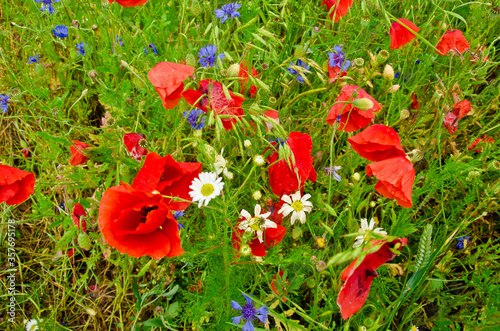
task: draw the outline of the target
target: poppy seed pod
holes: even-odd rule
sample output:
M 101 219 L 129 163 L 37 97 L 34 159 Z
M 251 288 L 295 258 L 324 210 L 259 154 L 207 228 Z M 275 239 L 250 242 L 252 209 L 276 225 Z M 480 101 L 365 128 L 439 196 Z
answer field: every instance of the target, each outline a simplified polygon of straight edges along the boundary
M 373 108 L 374 104 L 370 99 L 366 98 L 361 98 L 359 99 L 355 99 L 352 104 L 353 104 L 353 106 L 359 109 L 364 111 Z
M 390 55 L 388 51 L 384 50 L 382 50 L 378 53 L 377 58 L 377 62 L 380 64 L 382 64 L 386 62 Z
M 368 27 L 370 23 L 370 18 L 368 17 L 362 17 L 360 23 L 360 25 L 364 28 Z
M 388 65 L 385 65 L 383 73 L 383 77 L 388 81 L 392 81 L 394 78 L 394 70 L 391 65 L 387 64 Z
M 363 58 L 357 58 L 353 60 L 353 62 L 354 66 L 358 68 L 362 68 L 364 66 L 365 62 Z

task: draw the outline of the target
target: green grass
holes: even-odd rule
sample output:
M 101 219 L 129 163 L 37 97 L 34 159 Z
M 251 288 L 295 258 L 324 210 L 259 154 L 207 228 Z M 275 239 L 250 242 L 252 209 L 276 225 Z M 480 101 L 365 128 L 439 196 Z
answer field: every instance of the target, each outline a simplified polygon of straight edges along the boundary
M 239 313 L 231 308 L 231 299 L 243 303 L 242 291 L 270 309 L 269 326 L 270 330 L 407 330 L 414 324 L 422 330 L 494 330 L 500 328 L 499 230 L 500 156 L 498 149 L 500 123 L 498 74 L 500 21 L 486 2 L 446 1 L 356 1 L 347 16 L 333 24 L 319 1 L 245 1 L 240 9 L 241 17 L 221 24 L 213 12 L 228 1 L 152 0 L 140 7 L 126 8 L 103 1 L 64 0 L 54 4 L 55 15 L 40 11 L 37 2 L 6 0 L 0 8 L 0 94 L 12 95 L 7 113 L 0 115 L 0 163 L 36 173 L 35 193 L 19 207 L 2 204 L 0 234 L 0 283 L 7 288 L 7 220 L 16 219 L 17 305 L 15 324 L 10 323 L 2 305 L 1 330 L 23 330 L 23 320 L 38 319 L 41 330 L 159 330 L 161 324 L 173 330 L 236 330 L 230 319 Z M 201 162 L 206 172 L 212 162 L 204 144 L 223 152 L 235 179 L 225 179 L 224 194 L 205 208 L 189 207 L 182 221 L 186 228 L 180 232 L 185 255 L 156 261 L 148 257 L 133 258 L 106 244 L 97 224 L 100 197 L 108 187 L 131 182 L 142 165 L 128 156 L 122 136 L 129 132 L 146 133 L 149 150 L 164 156 L 170 154 L 179 162 Z M 296 131 L 312 136 L 314 165 L 319 177 L 315 183 L 307 182 L 305 188 L 315 206 L 297 238 L 286 217 L 287 236 L 261 261 L 236 256 L 230 239 L 242 208 L 254 211 L 253 191 L 262 191 L 261 206 L 274 197 L 270 188 L 267 167 L 256 167 L 249 160 L 269 147 L 269 140 Z M 346 139 L 354 134 L 335 131 L 324 120 L 340 91 L 341 83 L 328 84 L 328 73 L 322 70 L 334 45 L 342 45 L 347 59 L 364 58 L 365 68 L 349 69 L 345 82 L 360 86 L 384 106 L 373 122 L 390 126 L 398 132 L 405 151 L 420 150 L 424 157 L 413 165 L 416 171 L 412 208 L 405 209 L 374 191 L 375 178 L 366 176 L 367 161 L 353 151 Z M 245 93 L 245 119 L 229 132 L 213 125 L 203 130 L 201 138 L 195 137 L 181 113 L 191 107 L 183 101 L 173 110 L 165 110 L 146 73 L 160 61 L 182 62 L 208 44 L 214 44 L 227 55 L 220 67 L 204 68 L 196 65 L 195 78 L 186 81 L 187 88 L 196 89 L 200 79 L 211 78 L 240 93 L 239 81 L 224 75 L 229 65 L 245 61 L 259 70 L 257 96 L 252 99 Z M 341 284 L 340 274 L 354 256 L 352 245 L 361 218 L 376 218 L 389 235 L 408 239 L 408 244 L 392 262 L 379 268 L 364 307 L 347 321 L 342 320 L 336 301 Z M 468 52 L 460 56 L 438 56 L 433 48 L 447 28 L 463 30 L 472 52 L 484 44 L 489 61 L 470 62 Z M 419 38 L 399 50 L 390 50 L 389 24 L 402 16 L 419 26 Z M 455 104 L 453 92 L 459 87 L 458 98 L 470 100 L 474 113 L 460 120 L 458 131 L 451 136 L 442 125 L 443 117 Z M 92 248 L 86 251 L 76 245 L 78 232 L 69 215 L 76 201 L 85 206 Z M 77 139 L 93 146 L 87 165 L 69 166 L 71 140 Z M 387 62 L 403 77 L 390 83 L 381 76 L 384 65 L 370 63 L 370 52 L 376 56 L 382 49 L 390 52 Z M 287 303 L 280 302 L 269 287 L 277 271 L 286 270 L 289 283 Z M 299 56 L 311 65 L 307 84 L 300 84 L 284 69 Z M 269 109 L 279 110 L 281 131 L 266 132 L 261 113 Z M 467 151 L 469 144 L 486 134 L 498 142 L 482 146 L 482 152 Z M 342 166 L 340 183 L 323 174 L 323 166 Z M 69 38 L 56 38 L 50 31 L 57 24 L 69 25 Z M 98 122 L 108 111 L 116 123 L 103 129 Z M 470 236 L 470 242 L 462 251 L 456 247 L 456 237 Z M 86 57 L 77 57 L 75 43 L 86 43 Z M 411 93 L 416 93 L 421 109 L 411 111 Z M 159 55 L 143 53 L 150 42 L 156 45 Z M 314 245 L 316 236 L 328 240 L 324 250 Z M 330 264 L 319 272 L 311 257 Z M 41 64 L 27 64 L 29 56 L 40 54 Z M 30 147 L 30 157 L 22 158 L 22 147 Z M 396 93 L 387 93 L 393 83 L 401 86 Z M 5 304 L 11 297 L 2 290 L 0 297 Z M 400 118 L 402 109 L 410 109 L 410 117 Z M 125 46 L 119 47 L 115 35 L 120 35 Z M 67 211 L 54 211 L 64 201 Z M 98 285 L 97 293 L 88 293 L 91 285 Z M 247 138 L 253 145 L 249 148 L 242 147 Z M 73 257 L 66 256 L 70 248 L 76 248 Z M 201 281 L 201 292 L 191 289 Z M 262 322 L 253 325 L 264 330 Z

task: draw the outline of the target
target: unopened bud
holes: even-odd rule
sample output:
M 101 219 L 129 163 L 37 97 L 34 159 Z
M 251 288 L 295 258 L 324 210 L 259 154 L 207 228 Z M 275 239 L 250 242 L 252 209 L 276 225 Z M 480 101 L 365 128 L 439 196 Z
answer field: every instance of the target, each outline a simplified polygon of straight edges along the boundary
M 419 149 L 414 149 L 408 154 L 411 154 L 410 160 L 413 164 L 414 163 L 421 161 L 424 157 L 424 153 Z
M 232 64 L 226 71 L 227 76 L 230 77 L 238 77 L 238 76 L 240 72 L 240 64 L 239 64 L 235 63 L 237 64 Z
M 97 76 L 97 72 L 94 70 L 90 70 L 88 73 L 89 78 L 92 78 L 90 79 L 95 80 L 96 76 Z
M 368 110 L 372 108 L 373 108 L 374 104 L 373 103 L 370 99 L 366 98 L 359 98 L 361 99 L 357 99 L 353 100 L 353 106 L 361 110 Z
M 78 239 L 77 240 L 80 247 L 85 250 L 89 250 L 92 246 L 91 240 L 89 236 L 84 232 L 82 232 L 78 235 Z
M 481 172 L 476 170 L 472 170 L 474 171 L 470 171 L 468 175 L 468 177 L 472 178 L 476 178 L 480 176 L 481 174 Z
M 93 31 L 94 29 L 94 31 L 98 29 L 98 26 L 95 24 L 94 23 L 91 27 Z
M 244 141 L 244 147 L 246 148 L 250 148 L 252 145 L 251 141 L 247 139 L 247 140 Z
M 361 177 L 359 173 L 357 172 L 352 175 L 352 179 L 357 182 L 360 181 Z
M 396 92 L 400 89 L 400 85 L 394 85 L 388 89 L 388 93 L 391 94 Z
M 376 206 L 376 202 L 375 201 L 371 201 L 370 203 L 370 207 L 373 208 Z
M 407 119 L 410 115 L 410 113 L 408 109 L 404 109 L 400 111 L 400 120 L 402 120 Z
M 190 53 L 186 55 L 186 64 L 190 66 L 195 67 L 197 64 L 195 56 L 192 54 Z
M 253 199 L 258 201 L 259 200 L 262 198 L 262 195 L 260 191 L 258 190 L 256 191 L 254 191 L 252 195 Z
M 442 98 L 444 94 L 443 93 L 441 90 L 436 90 L 434 93 L 433 97 L 436 99 L 438 99 Z
M 202 12 L 202 8 L 198 0 L 194 0 L 192 3 L 191 8 L 191 12 L 192 12 L 194 16 L 198 16 Z
M 253 160 L 256 165 L 261 166 L 265 164 L 265 160 L 263 156 L 261 155 L 256 155 Z
M 383 72 L 383 77 L 388 81 L 392 81 L 394 78 L 394 70 L 392 66 L 388 64 L 386 65 L 385 66 Z

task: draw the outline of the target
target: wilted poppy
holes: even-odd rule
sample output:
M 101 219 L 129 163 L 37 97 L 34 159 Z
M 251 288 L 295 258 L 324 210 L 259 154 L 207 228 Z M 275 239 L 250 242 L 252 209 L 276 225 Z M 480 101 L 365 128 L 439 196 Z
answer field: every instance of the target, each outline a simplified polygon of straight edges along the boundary
M 341 90 L 340 96 L 334 102 L 342 102 L 333 105 L 327 117 L 327 123 L 333 126 L 338 119 L 340 120 L 340 125 L 339 130 L 347 132 L 353 132 L 365 127 L 370 124 L 374 117 L 373 113 L 379 111 L 382 107 L 379 103 L 361 88 L 354 85 L 346 85 Z M 354 100 L 364 98 L 368 99 L 373 103 L 373 107 L 367 110 L 361 110 L 348 103 L 341 103 L 344 101 L 352 102 Z M 357 93 L 357 96 L 353 96 Z
M 272 143 L 277 150 L 287 148 L 293 155 L 293 159 L 291 155 L 286 159 L 279 159 L 279 154 L 283 153 L 273 152 L 268 158 L 268 162 L 271 164 L 269 168 L 269 175 L 270 185 L 273 193 L 281 197 L 283 194 L 298 191 L 308 179 L 312 182 L 316 181 L 317 175 L 313 165 L 313 157 L 311 156 L 312 148 L 312 138 L 307 134 L 303 134 L 299 132 L 291 132 L 286 142 Z M 286 155 L 287 151 L 282 154 Z M 288 165 L 290 164 L 292 168 Z
M 175 107 L 182 97 L 182 94 L 184 90 L 184 85 L 183 80 L 194 74 L 194 68 L 187 65 L 169 62 L 160 62 L 148 72 L 149 79 L 160 96 L 165 109 L 171 109 Z
M 139 6 L 144 4 L 149 0 L 116 0 L 117 3 L 124 7 L 134 7 Z M 115 0 L 108 0 L 108 1 L 111 5 Z
M 407 238 L 398 238 L 390 242 L 384 240 L 372 241 L 372 247 L 369 249 L 379 248 L 374 252 L 366 255 L 359 265 L 357 259 L 350 264 L 341 274 L 341 279 L 344 283 L 341 288 L 337 301 L 337 303 L 340 308 L 341 314 L 344 320 L 346 320 L 360 309 L 367 299 L 373 279 L 379 275 L 375 270 L 385 263 L 393 259 L 396 255 L 393 251 L 398 244 L 397 250 L 401 251 L 401 247 L 407 244 Z
M 9 205 L 18 205 L 25 201 L 34 191 L 35 177 L 33 173 L 25 171 L 5 165 L 0 165 L 0 203 L 5 202 Z
M 415 24 L 408 20 L 400 17 L 399 21 L 400 21 L 410 29 L 408 29 L 398 22 L 397 21 L 392 23 L 390 28 L 391 44 L 390 48 L 394 50 L 403 46 L 410 42 L 416 35 L 411 31 L 417 32 L 420 30 Z
M 240 93 L 242 94 L 245 92 L 249 78 L 249 70 L 246 65 L 246 63 L 241 63 L 239 72 L 238 76 L 241 80 L 241 86 Z M 255 97 L 256 92 L 258 88 L 254 85 L 250 85 L 250 94 L 252 98 Z M 251 68 L 250 73 L 252 77 L 256 77 L 259 75 L 258 74 L 257 70 L 252 67 Z
M 146 137 L 144 134 L 132 133 L 127 133 L 129 134 L 124 134 L 123 140 L 126 147 L 131 157 L 140 162 L 142 157 L 147 156 L 148 154 L 148 150 L 140 146 L 142 141 L 146 142 Z
M 82 217 L 87 216 L 85 209 L 80 203 L 75 203 L 71 215 L 73 222 L 76 226 L 84 232 L 86 232 L 86 220 Z
M 452 112 L 448 112 L 443 119 L 443 124 L 450 134 L 452 134 L 457 130 L 458 126 L 458 119 L 456 115 Z
M 211 79 L 206 79 L 199 82 L 199 86 L 198 90 L 189 89 L 183 92 L 183 96 L 189 104 L 199 108 L 206 112 L 208 111 L 207 106 L 210 106 L 211 110 L 220 115 L 234 115 L 231 117 L 221 119 L 223 125 L 226 130 L 229 130 L 233 128 L 233 124 L 237 121 L 239 117 L 244 115 L 244 111 L 241 107 L 243 102 L 245 99 L 242 97 L 236 96 L 232 91 L 228 90 L 231 99 L 226 98 L 222 84 Z M 206 95 L 197 103 L 196 101 L 204 95 Z
M 288 293 L 286 289 L 286 288 L 289 284 L 288 280 L 283 278 L 284 274 L 284 273 L 283 269 L 273 277 L 273 281 L 271 283 L 271 288 L 275 294 L 279 297 L 281 297 L 282 302 L 286 302 L 287 300 L 283 295 L 287 295 Z M 278 278 L 279 276 L 280 280 L 278 281 L 277 277 Z
M 415 93 L 412 93 L 411 96 L 411 101 L 412 99 L 411 106 L 410 104 L 411 109 L 418 110 L 419 108 L 419 103 L 417 99 L 417 97 Z
M 379 161 L 390 158 L 400 156 L 405 157 L 406 155 L 401 145 L 399 137 L 395 130 L 385 125 L 376 124 L 366 128 L 365 130 L 348 139 L 349 142 L 356 152 L 363 157 L 371 161 Z
M 483 137 L 475 139 L 474 141 L 468 148 L 469 151 L 473 149 L 475 150 L 474 151 L 478 153 L 482 152 L 482 149 L 478 149 L 474 149 L 476 146 L 481 143 L 494 143 L 495 141 L 494 139 L 485 135 L 483 135 Z
M 447 30 L 441 38 L 436 47 L 440 51 L 436 54 L 443 55 L 447 55 L 450 50 L 454 51 L 458 55 L 459 53 L 463 53 L 470 48 L 468 43 L 463 34 L 460 30 Z
M 178 229 L 178 224 L 161 194 L 155 194 L 134 188 L 123 182 L 121 185 L 108 188 L 101 199 L 99 213 L 99 225 L 102 233 L 107 243 L 122 253 L 126 253 L 134 257 L 140 257 L 146 255 L 156 259 L 160 259 L 166 256 L 171 257 L 183 255 Z
M 330 18 L 335 21 L 333 22 L 337 22 L 341 19 L 340 18 L 345 16 L 348 12 L 353 3 L 354 0 L 324 0 L 321 5 L 326 5 L 329 13 L 330 13 Z M 334 7 L 333 11 L 332 7 Z
M 188 192 L 192 191 L 189 187 L 194 179 L 198 177 L 201 172 L 202 167 L 202 163 L 195 163 L 177 162 L 169 155 L 162 157 L 152 151 L 146 158 L 145 162 L 135 178 L 132 185 L 134 188 L 151 192 L 157 191 L 164 196 L 177 197 L 181 198 L 185 200 L 192 201 L 192 199 Z M 174 201 L 165 197 L 165 202 L 171 210 L 180 211 L 185 210 L 191 203 L 184 201 Z
M 370 176 L 374 175 L 379 181 L 375 186 L 376 191 L 383 195 L 385 197 L 391 199 L 396 199 L 398 204 L 403 207 L 408 208 L 412 207 L 412 189 L 415 176 L 415 171 L 412 162 L 405 157 L 392 157 L 394 158 L 387 159 L 369 164 L 366 168 L 367 175 Z
M 71 145 L 70 147 L 70 151 L 72 155 L 72 156 L 69 161 L 70 164 L 74 166 L 84 164 L 87 160 L 89 158 L 80 152 L 84 149 L 90 147 L 90 146 L 83 142 L 76 140 L 72 140 L 75 145 Z
M 459 120 L 461 119 L 468 114 L 471 110 L 471 105 L 469 101 L 467 100 L 463 100 L 455 104 L 455 106 L 453 112 Z

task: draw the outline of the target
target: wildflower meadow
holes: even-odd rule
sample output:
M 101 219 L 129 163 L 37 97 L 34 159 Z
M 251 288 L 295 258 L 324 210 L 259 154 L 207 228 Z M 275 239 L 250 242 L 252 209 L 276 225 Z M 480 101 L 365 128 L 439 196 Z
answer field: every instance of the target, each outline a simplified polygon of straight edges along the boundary
M 500 136 L 500 5 L 494 0 L 312 0 L 2 0 L 0 12 L 0 330 L 152 330 L 272 330 L 276 331 L 367 330 L 415 331 L 436 330 L 500 330 Z

